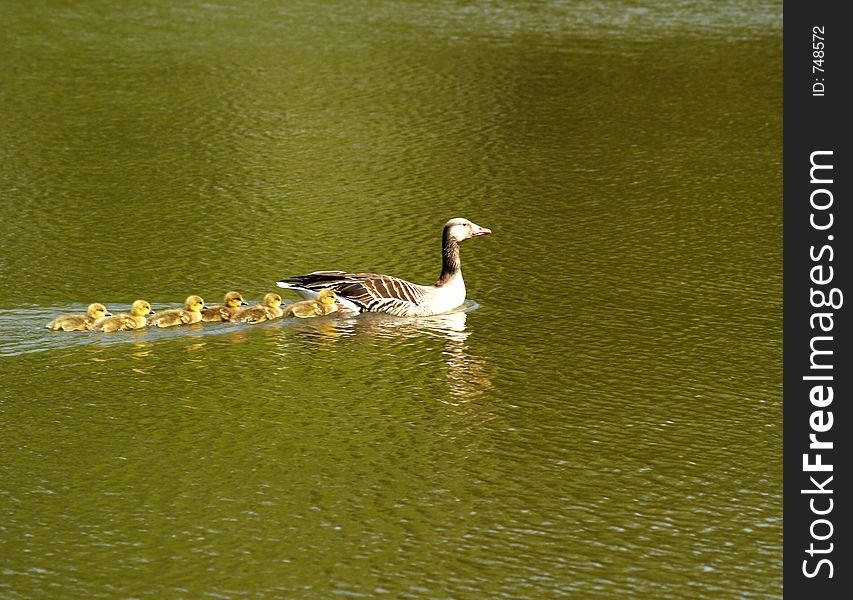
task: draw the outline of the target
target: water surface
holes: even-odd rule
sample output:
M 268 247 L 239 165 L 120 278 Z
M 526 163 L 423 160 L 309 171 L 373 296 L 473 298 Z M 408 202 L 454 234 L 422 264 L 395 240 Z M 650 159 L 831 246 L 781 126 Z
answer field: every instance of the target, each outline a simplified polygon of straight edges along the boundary
M 779 597 L 781 587 L 781 2 L 287 2 L 44 2 L 5 3 L 0 74 L 0 591 L 3 597 L 192 598 L 379 596 L 410 598 Z M 163 309 L 196 292 L 215 303 L 231 288 L 257 303 L 280 277 L 325 268 L 380 271 L 430 284 L 438 275 L 441 225 L 461 215 L 495 231 L 461 246 L 469 300 L 467 312 L 417 321 L 372 315 L 243 326 L 216 324 L 161 331 L 56 334 L 42 327 L 53 316 L 99 301 L 118 311 L 140 297 Z

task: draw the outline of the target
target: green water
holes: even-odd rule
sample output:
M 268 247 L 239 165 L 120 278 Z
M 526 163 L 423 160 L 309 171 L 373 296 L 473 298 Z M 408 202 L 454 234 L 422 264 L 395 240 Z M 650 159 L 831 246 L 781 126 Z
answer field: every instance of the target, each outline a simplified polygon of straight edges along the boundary
M 339 596 L 413 598 L 764 598 L 781 596 L 781 2 L 355 2 L 4 1 L 0 41 L 0 597 L 9 598 L 323 598 Z M 198 292 L 211 304 L 232 288 L 257 303 L 280 277 L 322 268 L 379 271 L 430 284 L 438 276 L 441 225 L 459 215 L 495 231 L 461 247 L 469 300 L 465 313 L 411 321 L 372 315 L 241 326 L 222 324 L 111 334 L 55 334 L 42 327 L 51 317 L 99 301 L 118 311 L 142 297 L 159 310 Z

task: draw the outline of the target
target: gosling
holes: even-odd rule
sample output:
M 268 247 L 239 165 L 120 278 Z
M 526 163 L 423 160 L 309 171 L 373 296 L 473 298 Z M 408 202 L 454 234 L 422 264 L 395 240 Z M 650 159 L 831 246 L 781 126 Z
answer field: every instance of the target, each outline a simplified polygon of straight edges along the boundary
M 125 313 L 107 317 L 98 320 L 89 328 L 93 330 L 108 332 L 123 331 L 144 328 L 148 323 L 147 317 L 154 314 L 149 303 L 144 300 L 136 300 L 132 305 L 129 314 Z
M 88 306 L 86 315 L 68 315 L 60 316 L 52 320 L 46 327 L 51 330 L 56 331 L 83 331 L 87 330 L 98 320 L 111 315 L 103 304 L 97 303 L 93 303 Z
M 231 322 L 244 323 L 258 323 L 278 318 L 283 315 L 283 310 L 281 309 L 282 299 L 277 293 L 267 293 L 264 298 L 263 303 L 241 309 L 236 314 L 231 317 Z
M 148 326 L 167 327 L 185 325 L 197 323 L 202 320 L 202 310 L 206 308 L 204 301 L 199 295 L 190 295 L 185 302 L 185 308 L 170 309 L 158 312 L 148 319 Z
M 230 321 L 233 315 L 237 313 L 243 306 L 248 306 L 248 304 L 239 292 L 231 291 L 224 296 L 224 305 L 215 305 L 207 308 L 202 311 L 202 322 L 215 322 Z
M 289 317 L 291 316 L 300 318 L 319 317 L 327 315 L 337 311 L 338 307 L 336 303 L 336 294 L 333 290 L 325 289 L 320 291 L 316 299 L 296 302 L 287 306 L 284 310 L 284 316 Z

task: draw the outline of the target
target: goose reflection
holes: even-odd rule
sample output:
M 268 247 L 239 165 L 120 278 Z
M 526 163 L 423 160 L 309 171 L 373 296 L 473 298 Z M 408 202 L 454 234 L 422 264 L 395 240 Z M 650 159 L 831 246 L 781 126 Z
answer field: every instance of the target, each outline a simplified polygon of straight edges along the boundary
M 446 365 L 446 380 L 449 397 L 437 399 L 443 403 L 457 406 L 477 399 L 493 388 L 493 374 L 485 357 L 472 355 L 468 341 L 471 331 L 467 326 L 468 312 L 477 306 L 472 304 L 456 312 L 424 317 L 408 318 L 378 313 L 367 313 L 350 317 L 313 319 L 294 324 L 286 329 L 295 332 L 298 342 L 289 335 L 280 342 L 288 346 L 285 352 L 293 352 L 295 345 L 308 344 L 318 349 L 336 350 L 338 344 L 348 339 L 362 337 L 388 338 L 397 341 L 413 340 L 426 336 L 442 341 L 441 359 Z

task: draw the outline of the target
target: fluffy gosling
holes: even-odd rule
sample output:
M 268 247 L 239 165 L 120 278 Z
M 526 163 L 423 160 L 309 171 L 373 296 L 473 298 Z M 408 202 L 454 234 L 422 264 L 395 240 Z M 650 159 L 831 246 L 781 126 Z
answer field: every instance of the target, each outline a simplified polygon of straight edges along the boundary
M 185 308 L 170 309 L 158 312 L 148 319 L 148 326 L 166 327 L 177 326 L 197 323 L 201 321 L 202 317 L 202 310 L 206 308 L 204 301 L 199 295 L 190 295 L 185 302 Z
M 86 315 L 68 315 L 60 316 L 52 320 L 46 327 L 51 330 L 56 331 L 81 331 L 88 330 L 97 320 L 111 315 L 103 304 L 97 303 L 93 303 L 88 306 Z
M 136 300 L 132 305 L 129 314 L 124 313 L 106 317 L 98 320 L 91 327 L 92 330 L 108 332 L 123 331 L 137 329 L 145 327 L 148 323 L 147 316 L 154 314 L 149 303 L 144 300 Z
M 336 294 L 333 290 L 325 289 L 320 291 L 316 299 L 296 302 L 287 306 L 284 310 L 284 316 L 289 317 L 291 316 L 300 318 L 319 317 L 327 315 L 337 311 L 338 307 L 336 303 Z
M 202 311 L 202 322 L 215 322 L 230 321 L 232 316 L 238 312 L 244 306 L 248 306 L 239 292 L 231 291 L 224 296 L 224 304 L 211 306 Z
M 282 300 L 279 294 L 273 293 L 267 293 L 264 298 L 263 303 L 241 309 L 236 314 L 232 316 L 231 321 L 241 323 L 257 323 L 278 318 L 282 316 L 283 312 L 281 308 Z

